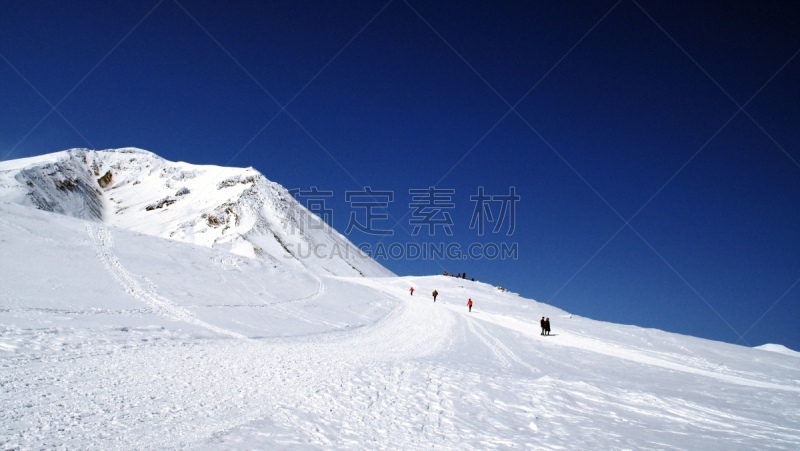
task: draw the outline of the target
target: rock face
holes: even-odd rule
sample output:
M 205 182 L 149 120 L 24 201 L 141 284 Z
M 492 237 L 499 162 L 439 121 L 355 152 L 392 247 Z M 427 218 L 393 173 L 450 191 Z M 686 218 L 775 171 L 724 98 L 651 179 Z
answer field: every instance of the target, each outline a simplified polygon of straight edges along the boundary
M 234 168 L 195 165 L 168 161 L 148 151 L 132 148 L 101 151 L 76 149 L 30 158 L 0 162 L 0 200 L 30 206 L 38 209 L 98 222 L 142 233 L 225 250 L 244 256 L 270 260 L 277 264 L 301 265 L 317 273 L 344 276 L 389 276 L 393 274 L 362 253 L 342 235 L 332 229 L 294 199 L 285 188 L 269 180 L 252 168 Z

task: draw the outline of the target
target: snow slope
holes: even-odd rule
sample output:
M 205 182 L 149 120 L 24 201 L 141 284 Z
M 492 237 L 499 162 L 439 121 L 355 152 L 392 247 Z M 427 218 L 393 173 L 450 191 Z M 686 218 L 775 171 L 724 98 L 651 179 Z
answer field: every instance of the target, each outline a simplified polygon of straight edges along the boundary
M 221 249 L 140 233 L 96 221 L 90 207 L 80 219 L 0 201 L 0 448 L 139 449 L 588 449 L 800 449 L 800 360 L 795 356 L 582 318 L 482 283 L 441 276 L 407 277 L 343 277 L 231 253 Z M 554 332 L 548 337 L 539 336 L 538 317 L 550 316 Z M 466 298 L 476 301 L 472 313 L 466 312 Z M 441 293 L 434 304 L 429 294 L 435 288 Z
M 132 148 L 102 151 L 74 149 L 36 157 L 0 162 L 0 201 L 16 203 L 147 234 L 225 250 L 241 256 L 261 258 L 279 264 L 307 267 L 314 273 L 338 275 L 390 276 L 391 272 L 360 252 L 343 236 L 320 221 L 279 185 L 268 180 L 252 168 L 242 169 L 169 162 L 148 151 Z

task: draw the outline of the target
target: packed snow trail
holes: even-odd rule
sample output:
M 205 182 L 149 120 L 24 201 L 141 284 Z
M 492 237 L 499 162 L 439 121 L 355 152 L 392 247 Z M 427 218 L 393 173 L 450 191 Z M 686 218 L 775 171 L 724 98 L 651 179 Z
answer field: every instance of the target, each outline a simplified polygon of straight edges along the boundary
M 96 228 L 87 223 L 86 230 L 98 258 L 108 273 L 125 292 L 149 305 L 156 313 L 205 328 L 214 332 L 236 338 L 247 338 L 242 334 L 224 329 L 197 319 L 191 312 L 175 304 L 157 293 L 151 282 L 146 289 L 137 281 L 137 277 L 126 270 L 113 253 L 113 239 L 107 228 L 100 227 Z
M 314 432 L 315 426 L 306 430 L 316 445 L 329 446 L 339 443 L 336 432 L 342 428 L 351 441 L 392 425 L 378 422 L 383 415 L 391 415 L 391 409 L 398 408 L 397 417 L 413 416 L 413 407 L 394 401 L 369 414 L 351 408 L 354 401 L 374 406 L 378 398 L 415 390 L 394 367 L 396 363 L 439 352 L 452 321 L 451 313 L 425 305 L 403 303 L 374 325 L 343 333 L 286 343 L 250 340 L 224 341 L 199 340 L 190 344 L 174 343 L 148 348 L 118 349 L 108 354 L 83 356 L 79 365 L 36 366 L 16 367 L 13 377 L 3 377 L 2 386 L 19 394 L 24 399 L 40 398 L 35 404 L 4 405 L 3 423 L 20 441 L 4 441 L 3 446 L 29 446 L 36 443 L 50 447 L 107 446 L 112 436 L 120 448 L 139 447 L 165 448 L 180 447 L 256 422 L 268 422 L 280 430 L 292 430 L 304 421 L 300 414 L 320 417 L 313 422 L 341 424 L 325 433 Z M 428 404 L 442 405 L 434 396 Z M 427 328 L 428 320 L 437 325 L 437 329 Z M 60 425 L 58 431 L 50 431 L 50 425 Z
M 105 354 L 86 354 L 73 364 L 43 362 L 3 371 L 0 386 L 11 395 L 0 400 L 0 420 L 4 426 L 1 445 L 5 448 L 45 447 L 123 449 L 248 448 L 473 449 L 520 447 L 555 447 L 590 448 L 600 443 L 612 448 L 663 448 L 664 440 L 674 443 L 683 434 L 696 434 L 691 445 L 714 449 L 718 434 L 746 439 L 755 435 L 779 448 L 790 449 L 800 440 L 800 431 L 749 417 L 747 410 L 737 413 L 675 396 L 652 396 L 645 385 L 631 391 L 598 381 L 572 381 L 531 374 L 530 368 L 522 367 L 527 376 L 507 371 L 498 355 L 494 368 L 470 357 L 476 348 L 487 343 L 508 363 L 528 360 L 520 351 L 494 341 L 490 330 L 476 320 L 437 305 L 406 299 L 376 324 L 346 331 L 282 340 L 171 340 L 149 347 L 118 347 Z M 654 436 L 652 446 L 645 446 L 640 437 L 643 429 Z M 471 327 L 484 338 L 458 333 Z M 551 370 L 564 371 L 554 362 L 550 361 Z M 697 388 L 714 393 L 710 385 Z M 382 293 L 392 297 L 391 286 Z

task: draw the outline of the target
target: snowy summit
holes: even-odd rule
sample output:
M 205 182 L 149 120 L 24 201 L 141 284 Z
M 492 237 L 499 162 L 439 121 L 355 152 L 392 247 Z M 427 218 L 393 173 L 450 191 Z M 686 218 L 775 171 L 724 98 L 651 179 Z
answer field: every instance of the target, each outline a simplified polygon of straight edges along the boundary
M 774 344 L 755 349 L 636 327 L 582 318 L 485 283 L 438 275 L 398 277 L 363 255 L 342 253 L 331 259 L 299 253 L 303 246 L 353 247 L 346 238 L 318 221 L 285 190 L 254 170 L 172 163 L 139 148 L 97 152 L 77 149 L 0 164 L 0 447 L 4 449 L 476 449 L 800 449 L 800 360 L 795 352 Z M 551 335 L 541 335 L 540 318 L 550 318 Z
M 133 231 L 224 250 L 247 257 L 264 257 L 277 261 L 311 264 L 322 273 L 344 276 L 353 275 L 386 276 L 392 273 L 362 254 L 341 235 L 311 214 L 282 187 L 268 180 L 252 168 L 242 169 L 169 162 L 148 151 L 132 148 L 102 151 L 74 149 L 42 156 L 0 163 L 0 201 L 12 202 Z M 340 259 L 297 258 L 308 254 L 308 249 L 323 245 L 330 253 L 338 252 Z

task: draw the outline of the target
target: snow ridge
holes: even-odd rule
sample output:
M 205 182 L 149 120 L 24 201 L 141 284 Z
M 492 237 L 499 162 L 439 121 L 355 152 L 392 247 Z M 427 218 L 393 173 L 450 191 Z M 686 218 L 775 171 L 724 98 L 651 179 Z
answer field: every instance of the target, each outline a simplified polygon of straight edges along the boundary
M 264 259 L 276 266 L 292 266 L 307 269 L 315 273 L 344 276 L 389 276 L 393 274 L 361 252 L 343 236 L 328 226 L 294 199 L 288 191 L 251 168 L 240 169 L 215 166 L 203 166 L 168 161 L 148 151 L 132 148 L 100 151 L 74 149 L 31 158 L 0 162 L 0 200 L 152 235 L 223 250 L 247 257 Z M 309 249 L 325 249 L 328 255 L 315 255 Z

